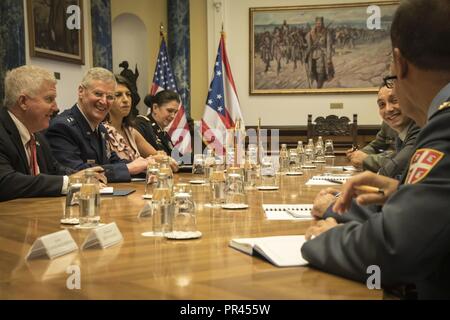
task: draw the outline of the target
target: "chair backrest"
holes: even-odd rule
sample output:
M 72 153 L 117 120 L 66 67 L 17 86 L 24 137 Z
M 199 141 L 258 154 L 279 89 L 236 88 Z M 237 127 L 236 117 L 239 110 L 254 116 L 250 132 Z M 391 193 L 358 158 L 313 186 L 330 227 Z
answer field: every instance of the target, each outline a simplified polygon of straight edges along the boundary
M 329 115 L 324 118 L 321 116 L 312 121 L 312 115 L 309 113 L 307 124 L 307 135 L 308 139 L 321 136 L 325 139 L 332 139 L 336 148 L 341 149 L 347 149 L 352 147 L 352 145 L 357 145 L 357 114 L 353 114 L 353 122 L 350 122 L 349 118 L 345 116 L 339 117 L 335 115 Z

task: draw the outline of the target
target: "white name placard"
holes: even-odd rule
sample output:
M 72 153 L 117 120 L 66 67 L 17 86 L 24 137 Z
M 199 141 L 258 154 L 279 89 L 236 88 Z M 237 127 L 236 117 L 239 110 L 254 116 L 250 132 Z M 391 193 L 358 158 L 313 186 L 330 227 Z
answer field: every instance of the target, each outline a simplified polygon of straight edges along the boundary
M 43 236 L 36 239 L 29 251 L 25 259 L 31 259 L 45 255 L 46 255 L 51 259 L 67 254 L 78 249 L 78 247 L 68 230 L 63 230 Z
M 123 237 L 117 226 L 115 222 L 114 222 L 96 228 L 92 230 L 82 245 L 80 249 L 85 249 L 90 247 L 99 245 L 100 247 L 104 249 L 119 243 L 123 240 Z

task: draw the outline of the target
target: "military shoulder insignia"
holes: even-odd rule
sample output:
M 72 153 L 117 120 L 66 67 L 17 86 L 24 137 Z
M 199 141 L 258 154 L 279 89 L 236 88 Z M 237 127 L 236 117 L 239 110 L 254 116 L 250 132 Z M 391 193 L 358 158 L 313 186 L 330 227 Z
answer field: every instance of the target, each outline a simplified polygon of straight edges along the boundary
M 450 101 L 448 101 L 443 103 L 439 106 L 438 110 L 442 110 L 446 109 L 450 107 Z
M 433 168 L 443 157 L 445 153 L 432 149 L 418 149 L 413 156 L 410 163 L 407 176 L 404 184 L 414 184 L 419 182 L 424 179 Z

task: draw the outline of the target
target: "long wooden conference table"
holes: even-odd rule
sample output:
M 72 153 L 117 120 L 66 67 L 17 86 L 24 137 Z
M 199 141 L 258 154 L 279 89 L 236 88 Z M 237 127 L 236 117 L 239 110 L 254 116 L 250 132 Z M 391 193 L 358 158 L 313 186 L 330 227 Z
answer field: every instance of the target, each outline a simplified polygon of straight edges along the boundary
M 67 228 L 76 242 L 80 246 L 90 231 L 61 226 L 60 221 L 64 208 L 65 197 L 21 199 L 0 203 L 0 299 L 198 299 L 202 300 L 217 299 L 287 300 L 296 299 L 383 299 L 383 290 L 368 290 L 365 284 L 355 282 L 308 267 L 279 268 L 260 258 L 247 255 L 227 246 L 232 238 L 301 234 L 315 221 L 270 221 L 266 219 L 261 204 L 302 203 L 311 203 L 321 186 L 304 186 L 308 178 L 321 172 L 317 170 L 305 170 L 303 176 L 282 176 L 280 182 L 280 191 L 261 191 L 253 190 L 248 192 L 249 209 L 236 211 L 203 207 L 209 196 L 209 185 L 192 186 L 197 208 L 197 225 L 202 234 L 202 238 L 187 240 L 170 240 L 162 238 L 144 237 L 142 233 L 151 230 L 151 220 L 136 217 L 146 202 L 142 198 L 144 191 L 144 182 L 137 182 L 111 185 L 120 189 L 134 188 L 136 192 L 125 197 L 101 197 L 101 219 L 103 223 L 116 222 L 124 238 L 120 244 L 104 249 L 99 248 L 79 250 L 52 260 L 44 257 L 26 261 L 25 256 L 33 243 L 38 237 Z M 66 285 L 69 274 L 65 271 L 72 265 L 79 265 L 81 277 L 81 289 L 69 290 Z M 175 174 L 175 182 L 186 182 L 192 179 L 192 174 Z

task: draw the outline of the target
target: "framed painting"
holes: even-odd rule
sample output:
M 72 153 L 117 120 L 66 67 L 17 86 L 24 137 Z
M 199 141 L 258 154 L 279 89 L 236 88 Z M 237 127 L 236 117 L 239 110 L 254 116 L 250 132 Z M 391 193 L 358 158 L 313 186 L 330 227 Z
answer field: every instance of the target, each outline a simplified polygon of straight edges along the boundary
M 387 74 L 391 58 L 390 28 L 395 10 L 398 6 L 399 1 L 379 1 L 381 2 L 322 5 L 313 5 L 289 7 L 269 7 L 249 8 L 250 32 L 250 94 L 335 93 L 376 92 L 382 81 L 383 76 Z
M 83 4 L 83 0 L 27 0 L 28 29 L 30 48 L 30 55 L 33 57 L 39 57 L 79 64 L 84 64 L 84 49 L 82 21 Z

